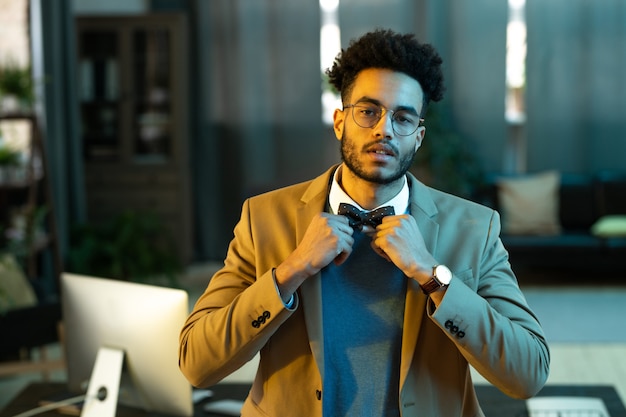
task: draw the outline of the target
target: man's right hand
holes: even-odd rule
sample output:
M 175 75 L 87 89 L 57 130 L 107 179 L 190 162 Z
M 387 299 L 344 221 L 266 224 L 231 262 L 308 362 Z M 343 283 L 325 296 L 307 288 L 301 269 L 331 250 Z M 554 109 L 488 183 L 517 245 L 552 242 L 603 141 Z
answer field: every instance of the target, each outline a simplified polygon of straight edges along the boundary
M 278 287 L 283 299 L 288 300 L 291 296 L 307 278 L 314 275 L 333 261 L 338 265 L 344 262 L 351 253 L 354 240 L 352 236 L 353 231 L 346 216 L 323 213 L 318 213 L 313 219 L 308 227 L 302 240 L 296 248 L 276 269 L 275 274 Z

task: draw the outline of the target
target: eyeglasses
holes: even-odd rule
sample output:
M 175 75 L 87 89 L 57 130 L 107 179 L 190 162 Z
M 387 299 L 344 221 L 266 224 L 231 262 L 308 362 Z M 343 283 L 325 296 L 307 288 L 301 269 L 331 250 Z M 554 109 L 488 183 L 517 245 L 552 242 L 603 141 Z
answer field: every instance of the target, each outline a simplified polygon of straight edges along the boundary
M 359 103 L 355 104 L 344 105 L 344 110 L 348 108 L 352 108 L 353 119 L 358 126 L 365 128 L 372 128 L 377 124 L 385 113 L 391 113 L 391 118 L 392 128 L 395 133 L 400 136 L 407 136 L 416 132 L 419 126 L 424 120 L 414 113 L 408 110 L 403 109 L 394 111 L 386 108 L 382 106 L 371 103 Z

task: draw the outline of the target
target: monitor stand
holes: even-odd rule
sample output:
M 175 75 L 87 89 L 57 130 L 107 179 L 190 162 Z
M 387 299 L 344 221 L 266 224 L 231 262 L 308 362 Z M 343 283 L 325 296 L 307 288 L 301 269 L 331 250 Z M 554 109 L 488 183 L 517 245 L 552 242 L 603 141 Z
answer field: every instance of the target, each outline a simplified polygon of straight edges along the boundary
M 83 408 L 82 407 L 81 417 L 115 417 L 117 407 L 121 376 L 124 359 L 124 350 L 106 347 L 101 347 L 98 352 L 93 370 L 91 376 Z

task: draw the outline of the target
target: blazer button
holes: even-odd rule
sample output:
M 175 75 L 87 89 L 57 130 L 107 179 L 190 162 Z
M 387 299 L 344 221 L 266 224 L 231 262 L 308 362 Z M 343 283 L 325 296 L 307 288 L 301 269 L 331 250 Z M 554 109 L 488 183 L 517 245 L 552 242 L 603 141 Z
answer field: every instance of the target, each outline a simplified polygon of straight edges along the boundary
M 251 323 L 254 328 L 258 328 L 263 324 L 267 321 L 266 320 L 270 318 L 270 312 L 268 311 L 264 311 L 262 315 L 257 318 L 257 320 L 253 320 L 252 323 Z
M 322 391 L 320 390 L 316 390 L 316 396 L 317 400 L 321 400 L 322 396 Z

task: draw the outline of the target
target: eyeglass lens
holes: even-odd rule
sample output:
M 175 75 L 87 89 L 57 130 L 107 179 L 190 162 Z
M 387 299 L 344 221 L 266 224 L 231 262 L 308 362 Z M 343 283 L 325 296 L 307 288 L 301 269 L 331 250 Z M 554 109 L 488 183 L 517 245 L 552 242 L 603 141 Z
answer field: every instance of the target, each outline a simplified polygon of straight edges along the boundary
M 420 117 L 406 110 L 399 110 L 395 111 L 386 109 L 384 107 L 371 104 L 358 104 L 356 105 L 351 105 L 354 121 L 360 126 L 364 128 L 370 128 L 376 125 L 382 117 L 384 112 L 388 112 L 392 114 L 392 127 L 395 133 L 402 136 L 410 135 L 416 131 L 420 122 Z

